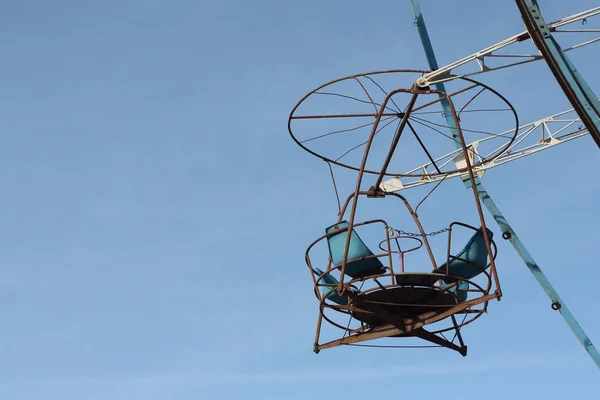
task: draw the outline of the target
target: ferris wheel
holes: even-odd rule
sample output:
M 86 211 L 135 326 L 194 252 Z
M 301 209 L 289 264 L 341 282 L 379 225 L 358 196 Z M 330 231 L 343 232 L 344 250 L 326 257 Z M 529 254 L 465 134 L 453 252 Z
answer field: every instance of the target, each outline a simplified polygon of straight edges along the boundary
M 314 351 L 345 345 L 378 346 L 377 340 L 386 339 L 395 341 L 385 347 L 445 347 L 466 356 L 468 350 L 461 329 L 487 313 L 489 302 L 503 297 L 496 265 L 497 246 L 494 240 L 500 237 L 510 242 L 550 299 L 552 308 L 560 313 L 596 364 L 600 368 L 600 354 L 537 264 L 483 185 L 482 178 L 487 170 L 589 135 L 600 147 L 600 102 L 566 54 L 600 41 L 600 20 L 598 7 L 549 23 L 545 22 L 536 0 L 515 0 L 526 28 L 523 32 L 445 66 L 438 65 L 418 0 L 410 0 L 420 38 L 429 64 L 429 70 L 389 70 L 355 74 L 326 83 L 309 92 L 293 108 L 288 121 L 288 128 L 292 138 L 300 147 L 328 164 L 338 197 L 338 214 L 325 226 L 324 233 L 309 245 L 305 257 L 319 305 Z M 573 108 L 520 125 L 516 109 L 498 90 L 475 79 L 480 75 L 533 62 L 546 63 Z M 457 220 L 429 231 L 417 209 L 446 181 L 456 177 L 464 182 L 475 224 Z M 334 166 L 355 173 L 356 185 L 344 200 L 340 200 L 333 171 Z M 427 185 L 433 187 L 415 207 L 404 194 L 407 190 Z M 321 335 L 324 322 L 336 328 L 342 335 L 323 342 Z M 509 51 L 527 40 L 535 45 L 536 52 L 524 54 Z M 559 34 L 584 38 L 564 48 L 559 45 Z M 385 216 L 385 202 L 393 203 L 394 213 Z M 499 228 L 496 235 L 484 208 Z M 443 236 L 444 244 L 436 247 L 434 240 Z M 395 343 L 400 340 L 413 340 L 409 345 Z

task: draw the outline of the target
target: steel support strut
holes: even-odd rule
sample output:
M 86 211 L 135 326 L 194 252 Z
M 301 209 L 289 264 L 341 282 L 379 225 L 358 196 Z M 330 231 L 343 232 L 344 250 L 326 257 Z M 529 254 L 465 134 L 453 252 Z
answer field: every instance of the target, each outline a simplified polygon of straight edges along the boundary
M 550 30 L 543 18 L 536 0 L 515 0 L 529 35 L 548 65 L 567 98 L 579 116 L 598 146 L 600 147 L 600 102 L 584 79 L 562 50 L 552 35 Z
M 523 244 L 482 184 L 480 180 L 476 179 L 476 188 L 479 196 L 490 212 L 503 232 L 503 238 L 508 239 L 516 250 L 538 282 L 552 302 L 552 308 L 559 311 L 567 323 L 596 364 L 600 369 L 600 354 L 568 308 L 552 285 Z
M 577 337 L 597 366 L 600 368 L 600 354 L 584 331 L 532 257 L 482 184 L 480 179 L 475 176 L 475 187 L 480 198 L 502 231 L 504 238 L 508 238 L 517 252 L 552 302 L 552 308 L 559 311 L 571 329 Z M 410 0 L 420 38 L 431 70 L 437 70 L 438 66 L 418 0 Z M 450 111 L 448 101 L 442 100 L 442 106 L 452 135 L 458 148 L 460 144 L 457 139 L 457 127 Z M 444 84 L 440 82 L 435 84 L 437 90 L 446 92 Z M 469 180 L 463 180 L 468 189 L 473 185 Z M 530 4 L 536 1 L 524 0 Z M 600 125 L 594 124 L 597 130 Z M 600 145 L 600 134 L 597 141 Z M 568 60 L 564 65 L 569 66 Z M 515 0 L 519 3 L 525 1 Z M 592 130 L 588 127 L 591 135 Z M 594 114 L 597 118 L 599 114 Z

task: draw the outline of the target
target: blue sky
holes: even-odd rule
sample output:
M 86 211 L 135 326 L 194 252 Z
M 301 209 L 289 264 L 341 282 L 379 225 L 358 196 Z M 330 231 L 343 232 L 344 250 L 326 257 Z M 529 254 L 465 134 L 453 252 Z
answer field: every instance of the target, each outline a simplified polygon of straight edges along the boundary
M 302 2 L 223 0 L 219 2 L 146 0 L 23 2 L 0 4 L 0 125 L 2 129 L 0 149 L 0 290 L 2 327 L 0 335 L 0 398 L 5 399 L 306 399 L 333 395 L 349 399 L 380 396 L 467 398 L 595 398 L 597 370 L 511 247 L 499 242 L 498 268 L 505 298 L 490 305 L 489 313 L 465 332 L 470 354 L 466 359 L 448 350 L 390 350 L 342 348 L 312 354 L 317 305 L 303 257 L 306 246 L 336 218 L 336 208 L 327 168 L 294 144 L 286 131 L 290 109 L 308 91 L 329 80 L 354 73 L 391 68 L 427 68 L 407 1 L 347 2 L 306 0 Z M 597 183 L 598 147 L 587 137 L 489 172 L 483 182 L 595 343 L 600 345 L 600 322 L 595 304 L 598 215 L 595 211 L 600 190 Z M 524 30 L 514 2 L 422 1 L 422 7 L 441 64 L 452 61 Z M 480 78 L 508 97 L 525 123 L 570 108 L 544 64 L 538 63 Z M 542 3 L 543 13 L 550 21 L 594 6 L 594 0 Z M 596 47 L 579 52 L 574 60 L 593 88 L 598 90 Z M 448 209 L 447 198 L 432 199 L 432 210 Z

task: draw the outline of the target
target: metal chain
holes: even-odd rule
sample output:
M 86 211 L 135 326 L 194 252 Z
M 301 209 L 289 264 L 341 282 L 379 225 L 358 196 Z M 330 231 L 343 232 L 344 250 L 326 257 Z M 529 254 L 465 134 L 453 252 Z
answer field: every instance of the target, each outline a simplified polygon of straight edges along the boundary
M 443 233 L 449 231 L 449 228 L 444 228 L 438 231 L 436 231 L 429 233 L 422 234 L 418 233 L 413 233 L 407 232 L 390 227 L 389 226 L 388 231 L 391 237 L 397 233 L 401 235 L 403 235 L 411 237 L 419 237 L 432 236 Z

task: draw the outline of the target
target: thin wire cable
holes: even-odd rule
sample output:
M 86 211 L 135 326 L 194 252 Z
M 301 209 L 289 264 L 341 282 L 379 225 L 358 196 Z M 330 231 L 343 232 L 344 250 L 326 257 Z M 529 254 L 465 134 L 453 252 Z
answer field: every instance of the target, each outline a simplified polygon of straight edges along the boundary
M 459 324 L 455 332 L 454 336 L 452 340 L 453 343 L 463 325 L 468 315 L 466 312 L 460 325 Z M 472 308 L 470 307 L 466 310 L 470 310 Z
M 369 123 L 353 128 L 344 129 L 344 130 L 333 131 L 320 135 L 310 138 L 300 142 L 301 144 L 311 141 L 319 139 L 336 134 L 354 131 L 374 124 L 374 121 Z M 391 119 L 397 118 L 395 115 L 393 116 L 389 116 L 385 118 L 382 118 L 381 121 L 387 121 Z
M 460 144 L 460 142 L 454 138 L 453 138 L 439 130 L 426 124 L 425 123 L 420 121 L 413 118 L 413 121 L 430 129 L 441 134 L 443 136 L 447 138 L 456 143 Z M 468 149 L 472 152 L 476 155 L 482 160 L 485 160 L 485 157 L 481 156 L 477 151 L 475 151 L 474 147 L 472 147 Z
M 418 204 L 415 209 L 415 211 L 414 211 L 418 218 L 418 209 L 421 205 L 437 188 L 447 177 L 449 175 L 444 175 L 444 176 L 433 188 Z
M 450 343 L 453 343 L 453 341 L 449 341 L 443 333 L 444 332 L 439 332 L 439 333 L 442 337 L 443 339 Z
M 347 155 L 351 152 L 367 144 L 368 142 L 368 140 L 348 150 L 334 161 L 338 161 Z M 393 120 L 391 120 L 382 127 L 379 129 L 377 131 L 374 136 L 374 137 L 393 122 L 395 121 Z
M 435 161 L 429 152 L 419 136 L 416 131 L 411 124 L 410 121 L 406 121 L 409 128 L 412 132 L 415 137 L 423 150 L 426 154 L 432 164 L 435 168 L 439 174 L 442 174 L 441 170 L 440 170 Z
M 342 338 L 345 338 L 348 333 L 349 333 L 349 329 L 351 322 L 353 318 L 353 317 L 351 313 L 346 328 L 346 329 Z M 361 292 L 363 285 L 364 287 L 365 281 L 363 281 L 360 286 L 358 290 L 358 292 Z
M 330 171 L 330 173 L 332 180 L 338 206 L 338 215 L 342 214 L 341 213 L 341 204 L 339 195 L 333 171 L 331 164 L 327 161 L 326 162 Z
M 463 113 L 478 112 L 490 112 L 509 111 L 513 111 L 509 108 L 503 108 L 499 109 L 485 109 L 467 110 L 463 111 Z
M 459 143 L 457 140 L 439 130 L 428 125 L 416 118 L 411 116 L 410 119 L 419 124 L 424 126 L 437 132 L 443 136 L 453 141 L 454 142 Z
M 374 104 L 380 107 L 381 107 L 381 104 L 379 103 L 363 100 L 355 97 L 333 92 L 314 92 L 314 94 L 324 95 L 335 96 L 350 99 L 366 104 L 370 104 L 370 105 Z M 385 109 L 395 113 L 397 113 L 397 111 L 393 110 L 393 109 L 386 106 Z
M 356 77 L 354 79 L 359 85 L 362 88 L 366 95 L 369 99 L 374 108 L 376 113 L 378 113 L 379 112 L 378 107 L 372 98 L 368 91 L 360 80 Z
M 498 137 L 510 138 L 509 133 L 500 134 L 483 131 L 477 130 L 468 129 L 464 128 L 461 125 L 461 130 L 464 132 L 479 133 L 491 136 Z M 415 117 L 411 117 L 414 121 L 418 120 L 424 122 L 426 122 L 439 127 L 447 128 L 451 128 L 450 126 L 442 124 L 436 123 L 432 121 L 423 118 Z M 469 111 L 464 111 L 467 112 Z
M 475 95 L 461 108 L 457 114 L 458 117 L 460 117 L 460 115 L 467 106 L 472 102 L 482 93 L 486 90 L 488 89 L 484 87 Z
M 387 92 L 371 77 L 367 75 L 368 76 L 363 76 L 368 79 L 376 85 L 386 96 L 386 97 L 388 96 L 388 92 Z M 400 109 L 393 99 L 394 98 L 390 98 L 390 100 L 394 105 L 395 106 L 397 111 L 401 113 Z

